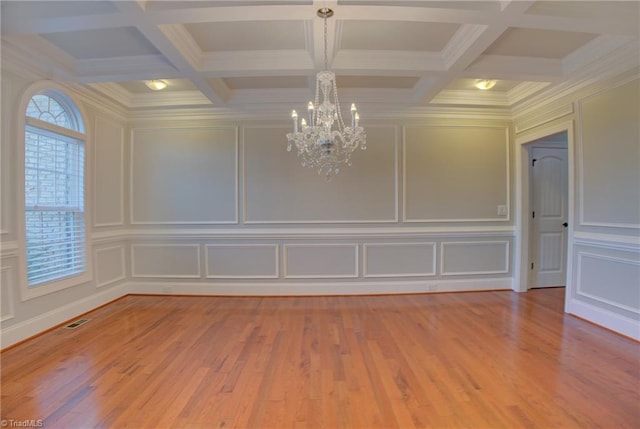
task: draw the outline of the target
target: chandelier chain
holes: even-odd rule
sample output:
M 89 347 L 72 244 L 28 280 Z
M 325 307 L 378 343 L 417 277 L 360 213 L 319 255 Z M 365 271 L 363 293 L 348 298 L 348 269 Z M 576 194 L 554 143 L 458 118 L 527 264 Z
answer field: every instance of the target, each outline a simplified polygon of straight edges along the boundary
M 324 70 L 328 70 L 328 38 L 327 33 L 328 35 L 327 19 L 326 14 L 323 19 L 324 21 L 324 35 L 323 39 L 324 43 Z

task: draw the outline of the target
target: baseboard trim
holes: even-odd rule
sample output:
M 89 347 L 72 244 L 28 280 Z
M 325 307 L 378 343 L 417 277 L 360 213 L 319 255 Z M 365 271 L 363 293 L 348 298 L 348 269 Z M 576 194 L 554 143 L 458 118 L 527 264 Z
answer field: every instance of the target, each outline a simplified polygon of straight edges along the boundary
M 228 282 L 185 282 L 181 283 L 168 281 L 163 282 L 153 281 L 148 282 L 140 281 L 123 283 L 67 305 L 2 329 L 0 341 L 0 349 L 3 350 L 43 333 L 95 309 L 130 294 L 163 295 L 240 296 L 308 296 L 331 295 L 378 295 L 502 290 L 511 290 L 513 280 L 509 277 L 496 278 L 439 280 L 420 281 L 416 280 L 399 281 L 305 282 L 256 282 L 250 283 Z
M 0 340 L 0 349 L 3 351 L 10 347 L 54 328 L 81 315 L 118 299 L 128 294 L 128 284 L 124 283 L 92 295 L 64 306 L 18 323 L 2 329 L 2 334 Z
M 382 281 L 342 282 L 330 281 L 320 282 L 240 283 L 223 282 L 195 283 L 153 282 L 135 282 L 129 283 L 129 289 L 131 294 L 172 295 L 208 295 L 231 296 L 306 296 L 329 295 L 364 295 L 425 293 L 500 290 L 510 290 L 512 286 L 512 278 L 485 278 L 477 279 L 436 280 L 422 281 Z
M 615 332 L 640 342 L 640 323 L 636 320 L 630 319 L 602 308 L 574 299 L 570 299 L 567 308 L 568 313 Z

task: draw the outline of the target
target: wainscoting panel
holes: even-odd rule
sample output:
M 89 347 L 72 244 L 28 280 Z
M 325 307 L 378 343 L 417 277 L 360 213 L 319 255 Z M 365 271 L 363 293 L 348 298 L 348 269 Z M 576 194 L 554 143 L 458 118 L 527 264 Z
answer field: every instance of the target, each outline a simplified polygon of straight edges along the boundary
M 294 279 L 351 278 L 357 278 L 359 275 L 358 262 L 358 244 L 288 244 L 284 246 L 284 268 L 285 278 Z
M 273 279 L 279 277 L 279 245 L 271 244 L 214 244 L 216 245 L 205 245 L 206 259 L 206 278 L 230 279 L 234 278 L 245 279 Z
M 103 287 L 126 279 L 125 262 L 125 251 L 124 247 L 120 245 L 111 247 L 97 248 L 95 252 L 96 282 L 96 287 Z
M 421 276 L 434 276 L 436 273 L 436 243 L 432 242 L 417 242 L 415 243 L 367 243 L 363 245 L 363 249 L 364 277 L 372 278 L 375 277 L 398 277 Z
M 132 224 L 235 224 L 238 220 L 238 179 L 237 174 L 238 160 L 237 127 L 212 127 L 210 128 L 137 128 L 132 131 L 131 152 L 131 214 Z
M 573 280 L 567 289 L 568 298 L 567 307 L 568 312 L 640 341 L 640 242 L 637 237 L 614 234 L 586 233 L 576 230 L 573 251 L 574 263 L 570 274 Z
M 248 224 L 311 223 L 350 223 L 397 222 L 397 126 L 367 126 L 367 151 L 357 150 L 352 156 L 353 165 L 341 167 L 340 173 L 328 182 L 314 170 L 302 167 L 295 148 L 290 152 L 286 151 L 286 135 L 291 129 L 276 127 L 247 127 L 243 129 L 244 141 L 244 222 Z
M 0 292 L 1 296 L 0 303 L 0 322 L 14 318 L 14 314 L 13 291 L 16 286 L 13 267 L 11 266 L 4 266 L 0 268 Z
M 196 244 L 136 244 L 131 247 L 132 277 L 137 278 L 200 278 L 200 245 Z
M 498 216 L 498 206 L 508 206 L 510 182 L 508 129 L 503 127 L 458 126 L 454 127 L 436 126 L 425 127 L 409 126 L 404 129 L 403 163 L 404 167 L 404 222 L 464 222 L 487 221 L 509 221 L 509 215 Z
M 94 223 L 95 227 L 122 225 L 124 220 L 124 127 L 120 124 L 103 117 L 97 117 L 95 121 L 95 139 L 93 147 L 94 167 L 94 194 L 99 198 L 94 198 Z
M 482 241 L 468 242 L 459 241 L 455 242 L 441 242 L 441 276 L 462 275 L 509 274 L 510 256 L 509 247 L 509 241 Z
M 630 313 L 634 313 L 637 319 L 640 319 L 640 260 L 628 258 L 603 254 L 592 249 L 577 251 L 577 274 L 576 281 L 577 287 L 576 294 L 580 297 L 586 298 L 590 301 L 608 307 L 612 306 Z

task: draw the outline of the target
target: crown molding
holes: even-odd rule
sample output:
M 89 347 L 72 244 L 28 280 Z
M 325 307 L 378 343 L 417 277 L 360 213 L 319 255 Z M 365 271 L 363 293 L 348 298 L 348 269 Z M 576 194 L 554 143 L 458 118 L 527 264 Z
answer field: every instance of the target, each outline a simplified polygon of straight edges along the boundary
M 551 85 L 514 108 L 514 118 L 522 117 L 526 115 L 535 115 L 537 111 L 548 106 L 569 102 L 572 95 L 591 87 L 596 87 L 601 83 L 631 73 L 636 73 L 640 66 L 640 59 L 638 55 L 638 45 L 634 42 L 629 42 L 616 51 L 602 57 L 572 75 L 573 79 L 560 83 Z
M 510 102 L 506 93 L 502 92 L 473 90 L 444 90 L 431 100 L 432 103 L 439 104 L 470 105 L 509 106 Z
M 507 92 L 507 97 L 511 106 L 512 106 L 527 98 L 532 96 L 550 85 L 550 82 L 523 82 Z

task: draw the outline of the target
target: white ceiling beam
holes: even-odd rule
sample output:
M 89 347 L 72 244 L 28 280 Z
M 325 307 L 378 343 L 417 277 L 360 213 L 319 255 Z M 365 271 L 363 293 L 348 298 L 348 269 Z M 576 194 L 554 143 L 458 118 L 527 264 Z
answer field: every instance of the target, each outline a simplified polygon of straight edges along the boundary
M 212 86 L 210 81 L 201 76 L 188 59 L 172 42 L 156 24 L 150 21 L 147 14 L 143 9 L 143 5 L 135 1 L 121 1 L 113 3 L 122 13 L 128 15 L 137 28 L 172 65 L 181 72 L 184 78 L 190 79 L 195 86 L 213 103 L 217 105 L 223 104 L 230 95 L 230 91 L 226 87 L 222 81 L 216 83 Z

